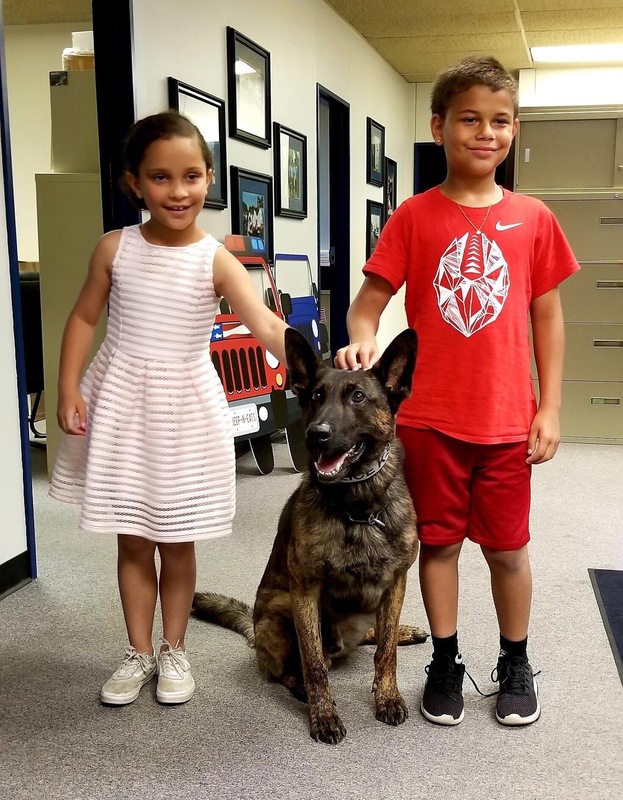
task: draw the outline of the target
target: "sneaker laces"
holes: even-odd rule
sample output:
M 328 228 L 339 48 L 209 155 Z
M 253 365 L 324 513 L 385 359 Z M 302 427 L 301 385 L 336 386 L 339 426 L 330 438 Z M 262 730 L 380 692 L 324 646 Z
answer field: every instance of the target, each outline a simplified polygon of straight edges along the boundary
M 147 653 L 138 653 L 133 646 L 127 646 L 124 655 L 124 659 L 122 663 L 114 673 L 114 678 L 128 678 L 133 676 L 139 666 L 146 674 L 152 668 L 150 661 L 151 656 Z
M 179 648 L 179 639 L 175 648 L 171 647 L 170 643 L 162 638 L 162 644 L 169 648 L 162 651 L 159 656 L 161 668 L 161 675 L 166 678 L 183 678 L 185 673 L 190 668 L 184 651 Z
M 434 669 L 432 679 L 429 672 L 433 662 L 425 667 L 426 674 L 437 691 L 446 695 L 454 700 L 453 694 L 459 693 L 461 688 L 459 676 L 455 670 L 445 672 L 440 674 Z M 505 691 L 515 694 L 524 694 L 530 689 L 531 679 L 525 667 L 529 662 L 523 657 L 514 657 L 522 662 L 520 671 L 516 664 L 511 674 L 502 680 Z M 488 693 L 483 692 L 466 668 L 464 674 L 468 677 L 478 694 L 485 698 L 491 697 L 500 693 L 500 688 Z M 498 683 L 499 665 L 491 671 L 491 679 L 494 683 Z M 510 687 L 515 687 L 521 682 L 522 687 L 519 691 Z M 535 677 L 542 673 L 540 669 L 532 674 Z M 451 658 L 453 665 L 455 661 Z
M 451 665 L 451 669 L 444 668 L 437 662 L 433 659 L 430 664 L 425 667 L 425 672 L 435 692 L 442 694 L 448 697 L 453 701 L 457 701 L 457 695 L 461 694 L 462 678 L 461 671 L 454 668 L 463 664 L 462 660 L 458 662 L 450 656 L 445 656 L 441 658 L 447 660 Z
M 528 693 L 532 687 L 533 674 L 538 674 L 541 672 L 532 673 L 526 656 L 513 656 L 502 661 L 498 661 L 498 665 L 491 671 L 491 680 L 494 682 L 500 682 L 500 690 L 503 688 L 506 693 L 518 695 L 524 695 Z

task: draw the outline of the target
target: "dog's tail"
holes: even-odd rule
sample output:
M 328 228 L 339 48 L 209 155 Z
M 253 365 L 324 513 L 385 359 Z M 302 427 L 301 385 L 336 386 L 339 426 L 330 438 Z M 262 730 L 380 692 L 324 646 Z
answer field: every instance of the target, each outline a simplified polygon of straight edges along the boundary
M 210 622 L 231 630 L 244 636 L 250 646 L 253 647 L 255 643 L 253 621 L 253 612 L 249 605 L 239 600 L 221 594 L 210 592 L 196 593 L 194 595 L 192 611 L 194 616 L 205 621 Z

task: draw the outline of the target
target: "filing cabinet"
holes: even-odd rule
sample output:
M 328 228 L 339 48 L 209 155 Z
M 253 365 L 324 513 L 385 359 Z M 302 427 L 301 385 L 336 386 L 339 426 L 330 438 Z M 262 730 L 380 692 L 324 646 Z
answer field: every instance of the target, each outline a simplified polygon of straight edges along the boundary
M 515 191 L 539 197 L 553 212 L 562 226 L 582 269 L 562 284 L 560 290 L 565 322 L 566 353 L 563 376 L 561 423 L 562 438 L 566 441 L 623 444 L 623 109 L 533 110 L 520 118 L 515 167 Z M 534 372 L 536 390 L 538 395 L 538 381 Z

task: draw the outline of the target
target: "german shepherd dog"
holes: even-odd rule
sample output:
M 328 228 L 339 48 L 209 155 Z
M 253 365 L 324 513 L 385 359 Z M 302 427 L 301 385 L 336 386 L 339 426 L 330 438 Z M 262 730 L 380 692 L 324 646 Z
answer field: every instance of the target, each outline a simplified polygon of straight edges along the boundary
M 395 435 L 395 416 L 401 401 L 409 395 L 417 348 L 417 336 L 410 328 L 398 335 L 371 369 L 351 371 L 331 368 L 319 362 L 305 338 L 294 329 L 287 329 L 285 339 L 290 384 L 300 403 L 310 466 L 282 511 L 272 551 L 257 592 L 254 609 L 239 601 L 212 593 L 195 593 L 193 615 L 241 633 L 255 649 L 260 671 L 284 684 L 296 697 L 308 702 L 311 736 L 316 740 L 337 745 L 347 733 L 332 699 L 327 672 L 332 660 L 350 653 L 359 644 L 376 644 L 374 688 L 376 718 L 392 726 L 403 723 L 409 712 L 397 687 L 397 645 L 426 641 L 427 634 L 419 628 L 398 625 L 409 571 L 418 551 L 415 514 L 403 474 L 403 450 Z

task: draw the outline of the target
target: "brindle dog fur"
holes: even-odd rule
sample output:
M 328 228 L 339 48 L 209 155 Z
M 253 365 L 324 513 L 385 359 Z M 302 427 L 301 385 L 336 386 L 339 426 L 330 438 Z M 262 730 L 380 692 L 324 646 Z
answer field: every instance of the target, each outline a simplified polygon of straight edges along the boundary
M 403 477 L 403 449 L 395 436 L 395 416 L 401 401 L 410 394 L 418 337 L 410 328 L 398 335 L 371 369 L 350 371 L 331 368 L 319 362 L 305 338 L 293 329 L 287 329 L 285 341 L 290 384 L 300 403 L 310 466 L 282 511 L 272 552 L 257 591 L 254 609 L 232 598 L 208 592 L 194 594 L 193 615 L 242 633 L 254 647 L 261 672 L 285 685 L 298 698 L 308 702 L 311 736 L 316 740 L 337 745 L 347 733 L 331 695 L 328 673 L 332 660 L 350 653 L 359 644 L 376 644 L 374 688 L 376 718 L 392 726 L 403 723 L 409 712 L 396 684 L 397 645 L 423 642 L 428 635 L 421 629 L 398 624 L 409 570 L 417 555 L 416 515 Z

